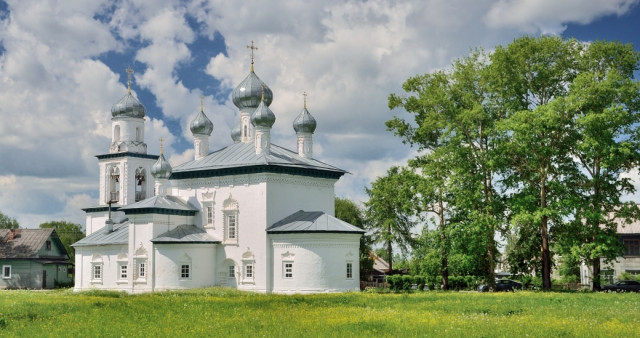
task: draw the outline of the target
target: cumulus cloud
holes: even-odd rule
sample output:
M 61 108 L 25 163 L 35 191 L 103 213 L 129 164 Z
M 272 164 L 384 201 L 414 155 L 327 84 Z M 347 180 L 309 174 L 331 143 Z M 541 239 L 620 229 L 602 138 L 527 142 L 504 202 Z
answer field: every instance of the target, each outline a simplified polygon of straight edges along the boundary
M 134 90 L 145 96 L 148 112 L 144 135 L 150 153 L 158 153 L 162 136 L 166 155 L 174 166 L 193 157 L 192 140 L 188 125 L 199 109 L 200 96 L 204 94 L 204 110 L 215 126 L 210 142 L 211 150 L 231 144 L 230 131 L 238 119 L 237 110 L 225 95 L 248 74 L 250 63 L 248 44 L 253 40 L 257 44 L 255 72 L 275 92 L 272 108 L 277 117 L 272 136 L 275 143 L 295 150 L 295 135 L 291 124 L 303 107 L 303 92 L 308 93 L 307 106 L 319 123 L 314 138 L 314 154 L 319 159 L 351 172 L 337 183 L 336 194 L 362 201 L 366 198 L 363 188 L 392 165 L 399 165 L 416 154 L 385 129 L 384 122 L 400 112 L 387 110 L 387 98 L 390 93 L 402 93 L 401 84 L 409 77 L 448 66 L 454 58 L 466 55 L 472 47 L 504 44 L 524 33 L 559 33 L 568 22 L 587 23 L 606 15 L 622 15 L 639 1 L 626 0 L 604 1 L 462 0 L 405 0 L 253 1 L 249 3 L 218 0 L 170 0 L 66 1 L 64 6 L 53 0 L 22 1 L 8 0 L 9 14 L 0 16 L 0 178 L 0 210 L 30 227 L 56 218 L 83 222 L 80 208 L 96 204 L 98 167 L 95 155 L 107 152 L 111 135 L 110 107 L 126 93 L 126 76 L 109 61 L 122 57 L 137 62 Z M 200 40 L 224 39 L 225 50 L 211 50 L 204 63 L 195 68 L 196 57 L 208 46 Z M 210 79 L 222 93 L 212 94 L 186 80 L 194 76 Z

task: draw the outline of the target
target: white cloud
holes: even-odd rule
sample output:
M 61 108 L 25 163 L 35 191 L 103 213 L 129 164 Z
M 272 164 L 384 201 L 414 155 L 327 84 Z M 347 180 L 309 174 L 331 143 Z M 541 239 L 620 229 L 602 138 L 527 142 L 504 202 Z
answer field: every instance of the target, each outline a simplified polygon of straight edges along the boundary
M 530 34 L 559 34 L 563 32 L 567 23 L 574 23 L 587 24 L 598 18 L 608 15 L 621 15 L 627 12 L 631 6 L 637 4 L 639 0 L 614 0 L 610 1 L 594 0 L 567 0 L 563 1 L 551 0 L 501 0 L 490 9 L 486 16 L 486 23 L 492 28 L 516 28 Z
M 124 69 L 112 69 L 101 61 L 106 54 L 130 53 L 145 67 L 135 75 L 136 85 L 154 95 L 155 102 L 142 102 L 150 110 L 160 107 L 146 122 L 145 139 L 150 153 L 159 153 L 160 137 L 164 138 L 165 154 L 174 165 L 193 157 L 192 140 L 188 125 L 198 110 L 202 90 L 186 80 L 194 71 L 220 81 L 222 90 L 232 89 L 248 74 L 250 62 L 247 44 L 256 41 L 256 73 L 275 92 L 272 108 L 277 117 L 272 136 L 275 143 L 295 149 L 295 137 L 291 124 L 302 108 L 302 92 L 308 92 L 308 108 L 319 124 L 313 139 L 315 157 L 353 173 L 342 178 L 335 188 L 338 195 L 364 201 L 364 187 L 390 166 L 403 163 L 414 154 L 385 128 L 384 122 L 400 112 L 387 110 L 388 94 L 402 92 L 401 85 L 408 77 L 448 66 L 454 58 L 466 55 L 472 47 L 505 44 L 523 33 L 560 32 L 567 22 L 587 23 L 605 15 L 626 13 L 637 1 L 589 1 L 427 0 L 373 0 L 285 1 L 261 0 L 252 2 L 153 0 L 84 1 L 68 0 L 62 5 L 57 0 L 8 1 L 9 13 L 0 24 L 0 115 L 0 210 L 30 226 L 54 219 L 70 219 L 82 223 L 82 212 L 77 209 L 96 203 L 98 166 L 94 156 L 108 151 L 111 123 L 110 107 L 126 93 Z M 230 101 L 219 102 L 210 94 L 204 100 L 204 110 L 215 126 L 210 142 L 212 150 L 231 144 L 230 130 L 237 120 L 237 110 Z M 199 51 L 193 50 L 197 37 L 223 36 L 226 52 L 211 51 L 205 70 L 190 67 Z

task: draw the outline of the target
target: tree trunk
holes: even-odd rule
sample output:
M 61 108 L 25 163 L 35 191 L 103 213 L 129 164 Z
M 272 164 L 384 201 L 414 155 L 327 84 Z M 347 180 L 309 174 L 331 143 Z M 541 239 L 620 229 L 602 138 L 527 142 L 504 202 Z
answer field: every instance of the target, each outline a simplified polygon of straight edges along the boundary
M 438 202 L 439 206 L 438 214 L 439 220 L 439 224 L 441 243 L 441 251 L 442 259 L 441 264 L 442 284 L 442 290 L 448 290 L 448 257 L 446 245 L 446 239 L 444 217 L 443 202 L 441 197 Z
M 387 252 L 389 268 L 389 274 L 391 274 L 393 269 L 392 265 L 393 263 L 392 249 L 392 245 L 391 241 L 388 241 L 387 244 Z
M 592 272 L 593 274 L 592 279 L 593 283 L 592 288 L 593 291 L 600 291 L 601 289 L 601 278 L 600 274 L 601 272 L 600 259 L 599 257 L 592 259 Z
M 549 246 L 548 223 L 548 216 L 544 215 L 543 214 L 540 226 L 542 241 L 541 245 L 542 261 L 542 286 L 543 290 L 547 291 L 551 290 L 551 260 Z M 546 175 L 541 175 L 540 188 L 540 208 L 543 213 L 547 207 L 546 198 Z

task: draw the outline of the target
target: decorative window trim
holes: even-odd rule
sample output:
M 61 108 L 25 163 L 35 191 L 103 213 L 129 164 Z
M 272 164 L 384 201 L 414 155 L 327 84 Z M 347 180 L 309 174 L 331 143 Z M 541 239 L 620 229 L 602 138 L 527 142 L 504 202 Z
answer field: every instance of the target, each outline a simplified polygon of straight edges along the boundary
M 223 212 L 224 226 L 223 233 L 224 235 L 223 244 L 237 244 L 239 236 L 239 205 L 237 201 L 230 195 L 224 202 L 223 205 Z
M 249 247 L 248 247 L 246 252 L 242 256 L 242 284 L 255 284 L 255 258 Z
M 10 265 L 3 265 L 2 268 L 2 279 L 11 279 L 12 277 L 12 266 Z
M 103 278 L 104 274 L 102 261 L 98 263 L 92 263 L 91 269 L 90 274 L 91 272 L 91 282 L 94 283 L 102 283 Z
M 202 211 L 203 217 L 203 227 L 208 228 L 212 228 L 213 230 L 215 223 L 215 214 L 214 210 L 215 204 L 213 201 L 206 201 L 204 202 L 203 203 Z
M 285 279 L 293 279 L 294 277 L 294 267 L 293 263 L 294 263 L 292 260 L 282 261 L 282 278 Z
M 120 283 L 126 283 L 128 282 L 129 270 L 128 264 L 124 263 L 125 264 L 118 264 L 118 269 L 117 282 Z

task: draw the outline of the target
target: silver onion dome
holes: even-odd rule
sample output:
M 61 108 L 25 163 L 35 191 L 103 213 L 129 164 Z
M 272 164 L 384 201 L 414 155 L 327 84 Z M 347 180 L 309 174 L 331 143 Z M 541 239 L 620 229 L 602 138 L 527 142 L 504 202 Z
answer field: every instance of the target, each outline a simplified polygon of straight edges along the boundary
M 172 172 L 172 168 L 168 161 L 165 159 L 163 154 L 161 153 L 158 159 L 154 164 L 151 169 L 151 174 L 157 179 L 167 179 L 171 176 Z
M 119 102 L 112 106 L 111 111 L 113 117 L 125 117 L 144 118 L 146 111 L 145 107 L 132 95 L 130 90 Z
M 232 100 L 235 106 L 240 109 L 249 108 L 255 108 L 260 104 L 262 95 L 263 87 L 264 85 L 264 100 L 266 105 L 269 106 L 273 99 L 273 94 L 269 87 L 260 80 L 252 69 L 249 74 L 232 92 Z
M 240 119 L 237 124 L 235 126 L 231 131 L 231 137 L 234 142 L 235 143 L 239 143 L 241 140 L 242 127 L 242 123 Z
M 213 130 L 213 124 L 207 117 L 202 110 L 201 110 L 196 117 L 190 124 L 190 129 L 193 135 L 203 135 L 210 136 Z
M 313 133 L 317 127 L 317 123 L 315 119 L 309 112 L 305 106 L 300 114 L 296 118 L 293 123 L 293 128 L 297 134 L 299 132 L 304 132 Z
M 272 127 L 276 119 L 275 115 L 265 103 L 264 99 L 255 110 L 251 116 L 251 121 L 254 126 L 268 127 Z

